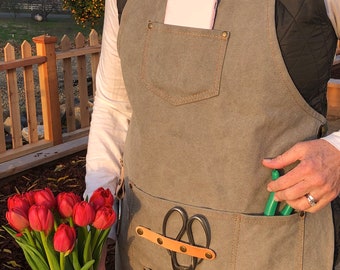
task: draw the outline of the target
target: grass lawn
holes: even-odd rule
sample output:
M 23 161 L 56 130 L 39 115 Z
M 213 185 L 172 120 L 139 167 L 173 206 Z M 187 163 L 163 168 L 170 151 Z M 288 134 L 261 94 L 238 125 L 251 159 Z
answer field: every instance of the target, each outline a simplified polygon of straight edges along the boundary
M 32 38 L 41 35 L 46 34 L 58 37 L 58 43 L 65 33 L 72 41 L 78 32 L 82 32 L 86 38 L 91 30 L 77 25 L 72 17 L 58 17 L 52 15 L 48 17 L 48 21 L 38 22 L 34 20 L 29 17 L 23 17 L 12 18 L 14 17 L 6 18 L 0 18 L 1 31 L 0 32 L 0 45 L 1 51 L 8 42 L 15 46 L 19 46 L 25 39 L 32 44 Z M 100 34 L 98 30 L 96 31 Z

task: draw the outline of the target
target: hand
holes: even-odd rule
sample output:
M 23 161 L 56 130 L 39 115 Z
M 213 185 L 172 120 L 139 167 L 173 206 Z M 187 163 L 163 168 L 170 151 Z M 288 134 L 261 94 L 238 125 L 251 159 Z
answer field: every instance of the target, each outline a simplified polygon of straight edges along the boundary
M 97 269 L 100 270 L 106 270 L 106 263 L 107 247 L 107 241 L 103 244 L 101 256 L 99 262 Z
M 113 239 L 109 238 L 107 238 L 107 239 L 103 246 L 100 260 L 98 266 L 97 270 L 106 270 L 106 259 L 107 255 L 113 255 L 109 253 L 108 252 L 108 247 L 111 249 L 115 242 Z M 111 265 L 108 265 L 108 267 L 110 266 L 110 268 L 114 266 Z
M 296 167 L 275 181 L 270 182 L 267 187 L 268 191 L 275 192 L 275 200 L 280 201 L 286 201 L 290 206 L 299 211 L 315 212 L 323 208 L 339 194 L 340 190 L 340 151 L 325 140 L 320 139 L 316 140 L 298 143 L 281 155 L 273 159 L 264 159 L 262 163 L 265 166 L 274 169 L 281 169 L 297 161 L 300 161 Z M 318 203 L 312 207 L 305 196 L 307 194 L 312 195 Z

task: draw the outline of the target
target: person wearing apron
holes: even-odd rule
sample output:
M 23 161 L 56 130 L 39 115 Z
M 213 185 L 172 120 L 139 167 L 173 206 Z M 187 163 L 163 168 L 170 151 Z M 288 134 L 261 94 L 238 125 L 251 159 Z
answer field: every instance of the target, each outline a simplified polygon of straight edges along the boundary
M 330 201 L 337 196 L 340 188 L 339 171 L 331 178 L 334 190 L 326 192 L 325 183 L 317 189 L 313 176 L 294 180 L 294 173 L 299 172 L 309 154 L 296 157 L 295 152 L 313 145 L 320 155 L 326 150 L 327 164 L 321 168 L 329 170 L 339 166 L 340 157 L 338 133 L 330 135 L 324 140 L 314 140 L 323 135 L 326 123 L 322 110 L 310 105 L 298 90 L 287 69 L 282 52 L 287 52 L 278 39 L 275 16 L 276 1 L 220 0 L 213 29 L 204 29 L 164 24 L 167 0 L 128 0 L 124 9 L 118 34 L 118 27 L 110 30 L 114 37 L 104 33 L 98 79 L 101 88 L 110 87 L 108 77 L 114 77 L 116 93 L 102 90 L 97 93 L 91 129 L 87 163 L 87 195 L 96 187 L 103 186 L 115 191 L 118 182 L 117 199 L 119 214 L 116 259 L 116 270 L 139 269 L 163 270 L 170 269 L 197 269 L 201 270 L 232 269 L 333 269 L 334 231 Z M 277 200 L 286 201 L 297 210 L 288 215 L 265 216 L 264 210 L 270 191 L 276 191 Z M 324 65 L 330 69 L 335 48 L 336 37 L 333 29 L 324 40 L 330 40 L 319 50 Z M 323 0 L 312 3 L 305 15 L 312 21 L 319 17 L 313 14 L 328 14 Z M 117 11 L 111 2 L 106 8 L 117 18 L 105 17 L 105 24 L 118 26 Z M 281 178 L 270 184 L 273 168 L 283 169 Z M 119 181 L 120 165 L 124 167 L 124 173 Z M 321 76 L 319 82 L 326 79 Z

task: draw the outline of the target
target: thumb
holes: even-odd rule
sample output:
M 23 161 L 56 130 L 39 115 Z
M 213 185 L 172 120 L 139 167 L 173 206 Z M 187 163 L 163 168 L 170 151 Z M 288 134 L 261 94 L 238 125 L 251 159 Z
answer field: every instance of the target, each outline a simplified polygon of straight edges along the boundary
M 266 167 L 274 169 L 274 168 L 279 169 L 283 168 L 299 160 L 300 160 L 301 156 L 299 153 L 299 145 L 296 145 L 294 146 L 282 154 L 276 157 L 272 158 L 265 158 L 262 160 L 262 164 Z

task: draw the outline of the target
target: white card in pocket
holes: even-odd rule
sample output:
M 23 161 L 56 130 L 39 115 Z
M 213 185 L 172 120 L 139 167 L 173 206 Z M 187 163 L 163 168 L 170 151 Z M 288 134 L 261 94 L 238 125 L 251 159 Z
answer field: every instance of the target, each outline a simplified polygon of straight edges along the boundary
M 167 3 L 165 16 L 164 23 L 167 24 L 206 29 L 212 29 L 214 25 L 215 18 L 218 2 L 218 0 L 168 0 Z

